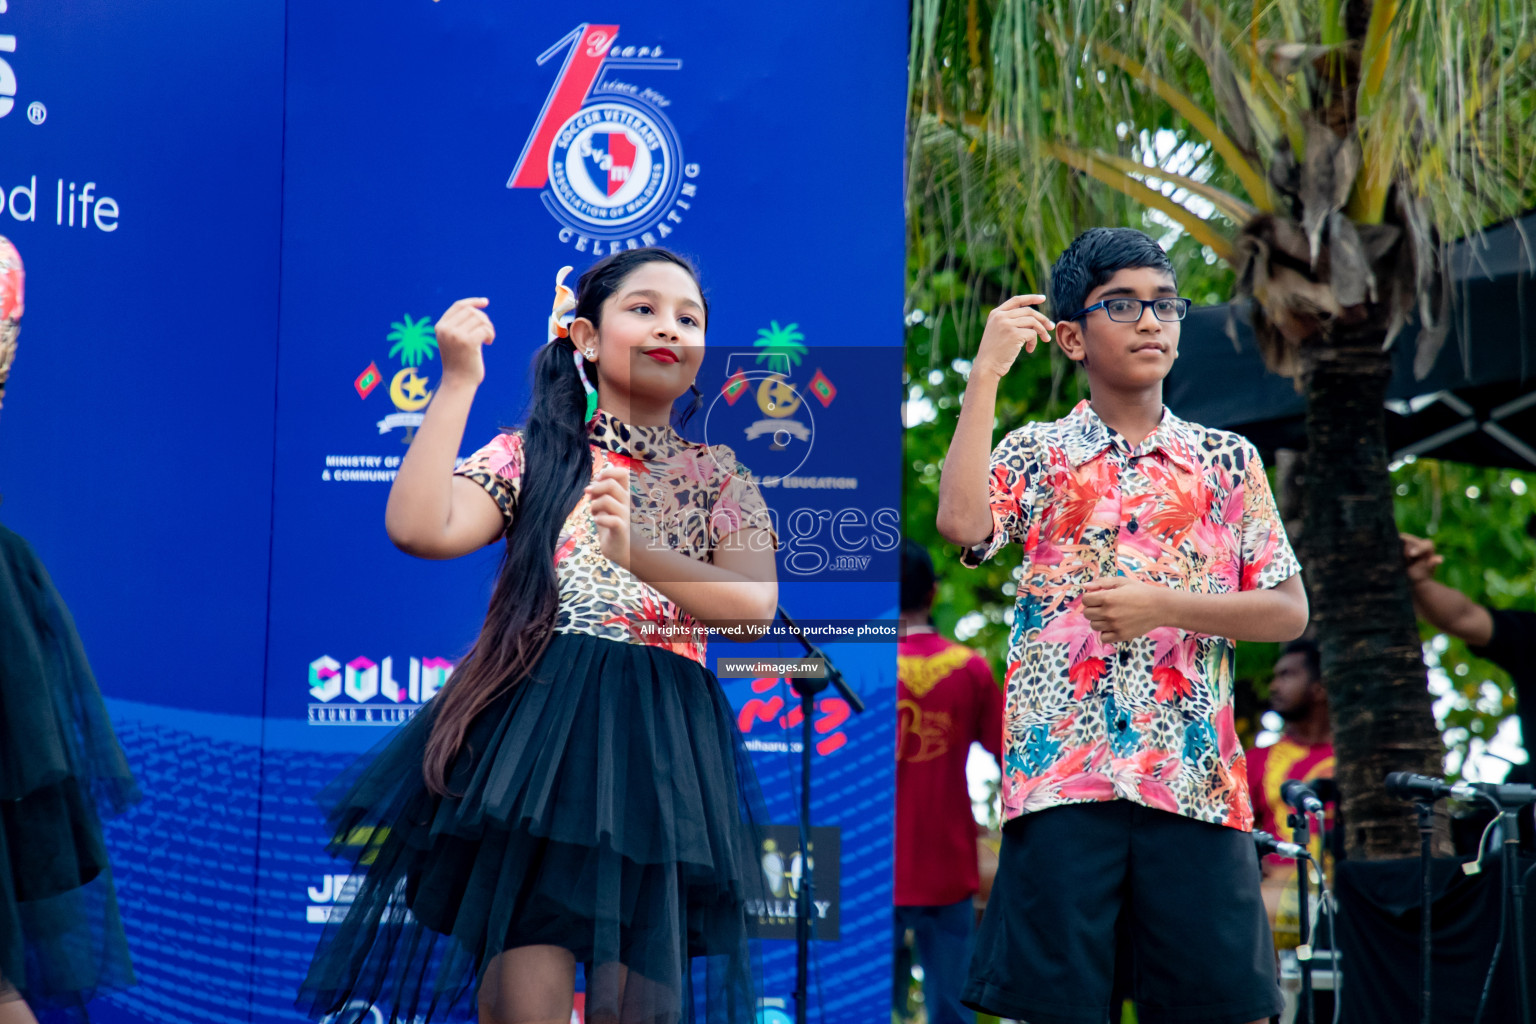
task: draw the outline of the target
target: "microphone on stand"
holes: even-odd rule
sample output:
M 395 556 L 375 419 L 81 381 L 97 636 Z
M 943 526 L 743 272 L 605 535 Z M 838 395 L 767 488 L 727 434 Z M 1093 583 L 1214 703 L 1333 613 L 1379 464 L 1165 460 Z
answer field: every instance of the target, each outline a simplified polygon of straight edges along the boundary
M 1293 829 L 1293 843 L 1275 843 L 1288 849 L 1282 855 L 1298 861 L 1311 859 L 1307 849 L 1312 835 L 1309 813 L 1315 812 L 1321 816 L 1324 806 L 1314 790 L 1301 780 L 1291 779 L 1282 783 L 1281 794 L 1284 802 L 1294 810 L 1287 820 Z M 1311 978 L 1310 951 L 1304 957 L 1301 951 L 1311 949 L 1310 908 L 1307 889 L 1308 869 L 1300 865 L 1296 877 L 1299 912 L 1299 936 L 1298 959 L 1301 976 L 1300 1004 L 1306 1024 L 1314 1024 L 1313 992 Z
M 1283 783 L 1280 790 L 1282 798 L 1291 808 L 1304 814 L 1324 812 L 1324 805 L 1313 788 L 1304 782 L 1292 779 Z
M 1410 772 L 1392 772 L 1385 777 L 1385 787 L 1389 793 L 1400 798 L 1431 802 L 1445 796 L 1463 800 L 1473 800 L 1481 798 L 1483 794 L 1470 783 L 1449 783 L 1444 780 Z
M 1312 859 L 1306 848 L 1298 844 L 1282 841 L 1269 832 L 1262 830 L 1253 830 L 1252 836 L 1259 853 L 1273 854 L 1290 859 Z
M 1486 797 L 1490 797 L 1502 806 L 1521 805 L 1536 803 L 1536 787 L 1528 784 L 1498 784 L 1483 782 L 1472 783 L 1473 788 Z

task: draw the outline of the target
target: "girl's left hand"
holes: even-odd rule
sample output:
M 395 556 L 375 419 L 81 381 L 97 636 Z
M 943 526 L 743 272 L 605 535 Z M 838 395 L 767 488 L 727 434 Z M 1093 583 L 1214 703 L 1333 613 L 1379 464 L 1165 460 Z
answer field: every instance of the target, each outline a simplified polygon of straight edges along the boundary
M 628 469 L 616 466 L 606 466 L 597 473 L 584 492 L 590 503 L 591 513 L 599 531 L 599 545 L 604 556 L 622 568 L 629 569 L 633 522 L 631 516 L 631 500 Z

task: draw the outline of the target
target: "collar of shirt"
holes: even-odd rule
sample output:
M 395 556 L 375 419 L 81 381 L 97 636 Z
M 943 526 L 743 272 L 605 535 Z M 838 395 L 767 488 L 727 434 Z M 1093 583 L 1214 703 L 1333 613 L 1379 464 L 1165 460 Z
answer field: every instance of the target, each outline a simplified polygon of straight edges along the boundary
M 1199 463 L 1194 451 L 1194 438 L 1186 423 L 1174 415 L 1165 406 L 1158 427 L 1133 449 L 1126 438 L 1103 422 L 1087 400 L 1083 400 L 1061 422 L 1064 433 L 1062 446 L 1072 467 L 1077 468 L 1092 460 L 1111 447 L 1118 449 L 1128 460 L 1159 451 L 1188 472 L 1199 473 Z
M 647 461 L 675 456 L 690 446 L 671 426 L 643 426 L 626 423 L 599 407 L 589 429 L 589 443 L 623 456 Z

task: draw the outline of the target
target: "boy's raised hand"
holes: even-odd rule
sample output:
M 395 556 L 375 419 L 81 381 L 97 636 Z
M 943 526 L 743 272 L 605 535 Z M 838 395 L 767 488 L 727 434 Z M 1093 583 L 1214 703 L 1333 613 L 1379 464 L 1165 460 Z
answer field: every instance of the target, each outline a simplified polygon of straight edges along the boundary
M 483 297 L 460 299 L 451 305 L 435 325 L 435 334 L 442 361 L 445 381 L 451 377 L 477 385 L 483 380 L 485 373 L 482 346 L 492 343 L 496 334 L 491 320 L 483 311 L 489 300 Z
M 1021 348 L 1031 354 L 1039 342 L 1051 340 L 1049 332 L 1055 330 L 1055 323 L 1034 307 L 1045 301 L 1045 296 L 1036 294 L 1014 296 L 993 309 L 989 315 L 973 366 L 973 372 L 977 369 L 1000 379 L 1010 370 Z

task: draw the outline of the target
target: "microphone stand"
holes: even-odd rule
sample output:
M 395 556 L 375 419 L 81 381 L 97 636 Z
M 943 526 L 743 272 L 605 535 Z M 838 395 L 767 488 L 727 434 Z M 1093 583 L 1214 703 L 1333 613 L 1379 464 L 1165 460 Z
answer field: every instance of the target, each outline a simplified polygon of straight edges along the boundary
M 794 677 L 789 680 L 799 697 L 802 717 L 800 820 L 801 875 L 796 905 L 796 982 L 794 991 L 796 1024 L 806 1024 L 808 1004 L 808 967 L 809 945 L 812 936 L 813 876 L 810 849 L 811 793 L 814 705 L 816 696 L 831 684 L 855 713 L 865 712 L 865 705 L 824 652 L 807 638 L 797 623 L 780 606 L 776 609 L 778 618 L 784 622 L 809 657 L 822 659 L 827 672 L 823 678 Z
M 1431 918 L 1432 896 L 1431 868 L 1432 864 L 1432 845 L 1434 828 L 1433 813 L 1433 800 L 1419 798 L 1415 803 L 1417 821 L 1421 842 L 1421 937 L 1420 944 L 1421 974 L 1421 990 L 1420 995 L 1422 1024 L 1432 1024 L 1431 1014 L 1432 998 L 1431 974 L 1432 952 L 1432 922 Z
M 1396 772 L 1388 774 L 1384 782 L 1389 793 L 1415 800 L 1421 844 L 1421 1018 L 1424 1024 L 1431 1023 L 1432 902 L 1431 873 L 1434 801 L 1443 796 L 1484 800 L 1495 808 L 1503 834 L 1501 857 L 1501 919 L 1506 919 L 1513 911 L 1520 1015 L 1522 1024 L 1531 1024 L 1530 980 L 1526 972 L 1524 914 L 1525 878 L 1518 878 L 1518 807 L 1536 802 L 1536 788 L 1524 785 L 1500 785 L 1488 783 L 1453 783 L 1412 773 Z M 1508 927 L 1502 923 L 1475 1018 L 1480 1021 L 1493 983 Z
M 1531 1024 L 1531 1005 L 1530 984 L 1527 969 L 1524 905 L 1525 888 L 1524 877 L 1519 875 L 1518 852 L 1519 837 L 1518 805 L 1506 804 L 1487 791 L 1483 794 L 1495 807 L 1499 815 L 1502 834 L 1501 857 L 1502 892 L 1501 896 L 1513 917 L 1516 969 L 1521 1024 Z
M 1300 1000 L 1305 1012 L 1305 1024 L 1314 1024 L 1314 1001 L 1311 972 L 1312 951 L 1310 945 L 1310 910 L 1308 897 L 1307 862 L 1298 858 L 1296 862 L 1299 909 L 1299 942 L 1297 954 L 1301 980 Z M 1311 830 L 1307 814 L 1301 810 L 1293 810 L 1287 820 L 1293 831 L 1293 842 L 1304 849 L 1309 849 Z

